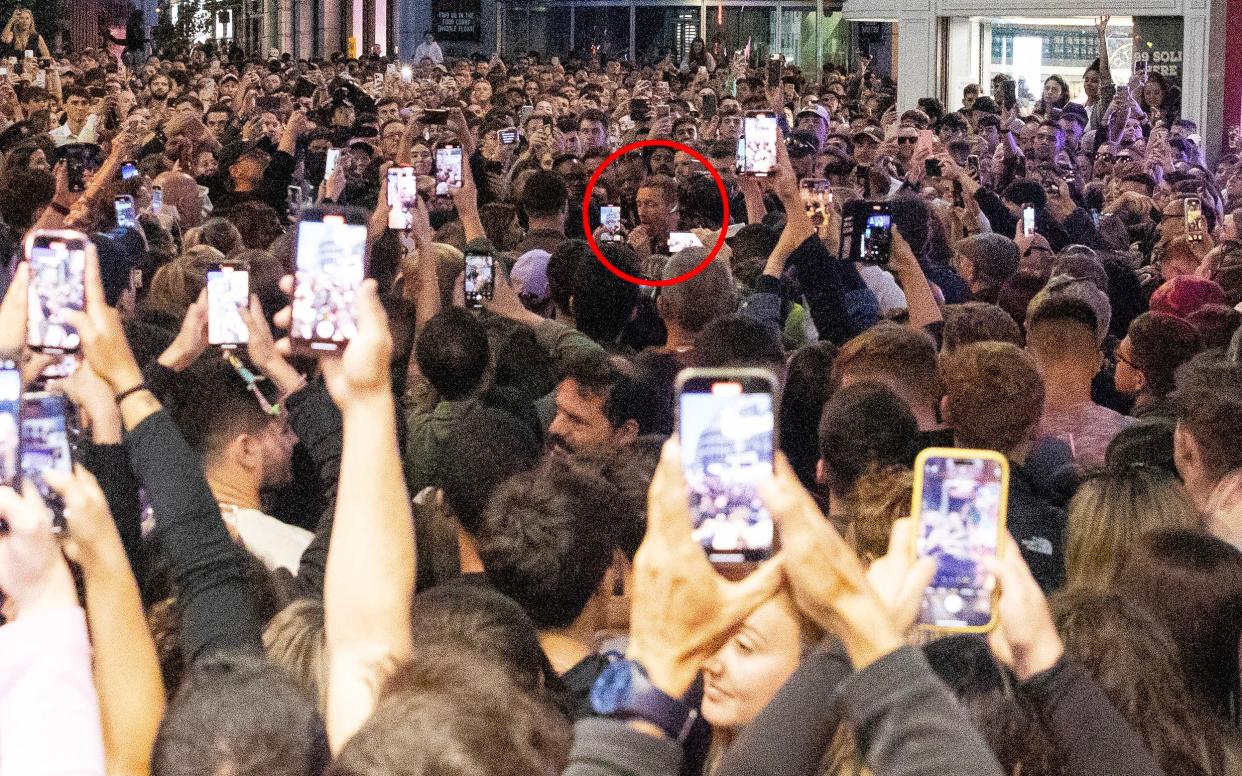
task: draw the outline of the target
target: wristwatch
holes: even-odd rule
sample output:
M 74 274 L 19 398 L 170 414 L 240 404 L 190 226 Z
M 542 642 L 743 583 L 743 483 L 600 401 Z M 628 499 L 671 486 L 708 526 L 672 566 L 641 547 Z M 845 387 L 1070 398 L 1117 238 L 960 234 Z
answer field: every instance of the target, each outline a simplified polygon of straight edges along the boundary
M 636 661 L 621 659 L 613 662 L 600 674 L 592 688 L 590 696 L 593 709 L 599 715 L 624 720 L 640 720 L 654 725 L 678 743 L 684 743 L 694 727 L 700 713 L 699 709 L 702 699 L 701 685 L 696 682 L 682 699 L 673 698 L 657 688 L 652 684 L 645 669 Z

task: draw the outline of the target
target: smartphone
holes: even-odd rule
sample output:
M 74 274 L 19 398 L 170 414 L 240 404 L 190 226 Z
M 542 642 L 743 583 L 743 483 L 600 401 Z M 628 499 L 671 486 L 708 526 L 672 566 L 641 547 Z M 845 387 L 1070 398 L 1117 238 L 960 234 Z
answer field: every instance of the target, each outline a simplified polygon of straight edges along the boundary
M 677 377 L 677 425 L 694 537 L 713 563 L 728 565 L 754 563 L 772 556 L 775 535 L 772 517 L 757 494 L 757 484 L 772 477 L 776 434 L 777 381 L 773 374 L 763 369 L 685 369 Z
M 1008 461 L 996 451 L 947 448 L 927 448 L 916 457 L 912 512 L 918 521 L 917 556 L 934 558 L 937 568 L 932 580 L 924 592 L 917 623 L 934 629 L 964 632 L 984 632 L 995 624 L 998 590 L 993 579 L 981 562 L 986 558 L 996 557 L 1005 526 L 1009 476 Z
M 64 528 L 63 510 L 55 508 L 60 500 L 44 479 L 44 472 L 51 470 L 66 473 L 73 473 L 73 449 L 70 436 L 70 404 L 64 395 L 48 392 L 24 394 L 21 401 L 21 470 L 24 479 L 34 484 L 44 500 L 53 506 L 55 528 Z
M 213 263 L 208 266 L 206 276 L 208 311 L 208 344 L 230 349 L 249 342 L 249 332 L 240 311 L 248 306 L 250 297 L 249 266 L 243 263 Z
M 879 266 L 887 265 L 891 257 L 892 233 L 892 217 L 888 202 L 855 200 L 846 204 L 842 222 L 841 244 L 839 254 L 850 261 Z
M 138 176 L 140 172 L 135 162 L 131 161 L 122 162 L 121 171 L 121 176 L 122 180 L 129 180 Z
M 527 121 L 534 110 L 534 106 L 527 104 L 522 106 L 519 110 L 518 125 L 524 127 Z
M 28 49 L 24 51 L 24 59 L 31 60 L 35 58 L 35 53 L 32 49 Z
M 405 83 L 412 83 L 412 68 L 408 65 L 403 65 L 400 69 L 400 74 L 401 80 Z
M 604 231 L 604 238 L 608 240 L 617 241 L 621 241 L 621 207 L 617 206 L 605 205 L 600 207 L 600 221 Z
M 970 154 L 967 159 L 967 167 L 971 175 L 971 177 L 977 180 L 979 176 L 979 156 L 976 154 Z
M 670 114 L 670 105 L 663 103 L 655 105 L 655 118 L 660 119 L 667 118 Z
M 298 222 L 295 245 L 295 286 L 292 305 L 291 340 L 296 349 L 305 354 L 317 352 L 335 352 L 343 349 L 357 331 L 357 294 L 366 274 L 366 249 L 368 212 L 360 208 L 315 206 L 303 208 Z
M 116 223 L 118 227 L 138 228 L 138 222 L 133 197 L 129 195 L 119 195 L 114 198 L 114 207 Z
M 388 229 L 404 231 L 412 228 L 412 209 L 417 193 L 417 179 L 413 167 L 403 166 L 390 168 L 387 172 L 387 199 L 389 208 L 388 219 Z
M 632 98 L 630 101 L 630 117 L 636 121 L 641 121 L 648 117 L 649 113 L 649 101 L 645 98 Z
M 927 158 L 924 163 L 924 172 L 927 177 L 942 177 L 942 165 L 940 160 L 931 158 Z
M 80 311 L 84 309 L 85 267 L 88 237 L 80 232 L 65 230 L 37 230 L 26 240 L 25 253 L 30 269 L 30 280 L 27 304 L 27 346 L 41 352 L 55 354 L 74 352 L 79 348 L 80 340 L 78 333 L 66 320 L 66 312 L 72 310 Z
M 828 218 L 828 208 L 832 202 L 831 181 L 825 179 L 805 178 L 798 183 L 804 207 L 813 224 L 820 230 L 826 225 Z
M 21 417 L 22 375 L 18 362 L 6 359 L 0 359 L 0 486 L 6 486 L 20 490 L 21 474 Z
M 430 109 L 424 111 L 421 119 L 424 124 L 433 125 L 443 125 L 447 123 L 448 111 L 443 109 Z
M 1148 71 L 1148 60 L 1136 58 L 1133 63 L 1133 73 L 1138 74 L 1147 75 Z
M 500 144 L 506 146 L 517 145 L 519 141 L 519 130 L 513 127 L 510 127 L 497 130 L 498 139 Z
M 1197 197 L 1186 197 L 1184 208 L 1185 227 L 1188 240 L 1194 242 L 1202 241 L 1206 232 L 1201 200 Z
M 436 149 L 435 155 L 435 193 L 437 197 L 444 197 L 449 196 L 451 190 L 461 189 L 463 172 L 462 161 L 462 150 L 460 146 L 454 145 L 446 145 Z
M 72 192 L 84 192 L 86 187 L 85 176 L 87 166 L 85 158 L 81 155 L 77 153 L 68 153 L 65 157 L 68 190 Z
M 777 158 L 778 127 L 775 115 L 769 111 L 748 111 L 743 121 L 743 131 L 739 141 L 737 160 L 737 173 L 746 175 L 767 176 L 775 166 Z
M 341 152 L 341 148 L 330 148 L 326 151 L 325 162 L 325 169 L 324 180 L 330 178 L 339 162 Z
M 1099 209 L 1091 209 L 1090 214 L 1094 227 L 1098 230 L 1100 227 L 1101 221 L 1101 217 Z
M 9 73 L 9 69 L 6 67 L 0 67 L 0 77 L 8 78 Z
M 669 253 L 673 255 L 687 248 L 698 247 L 704 247 L 701 241 L 693 232 L 671 232 L 668 239 Z
M 715 116 L 718 106 L 718 99 L 716 95 L 710 93 L 702 96 L 702 111 L 704 120 L 709 121 Z
M 494 279 L 494 257 L 486 254 L 468 254 L 465 258 L 465 271 L 463 279 L 463 288 L 465 301 L 468 307 L 475 309 L 481 308 L 484 300 L 490 301 L 493 297 L 495 284 Z
M 1023 206 L 1023 234 L 1027 237 L 1032 236 L 1035 232 L 1035 208 L 1030 205 Z
M 767 65 L 766 77 L 767 87 L 772 88 L 780 86 L 783 64 L 781 57 L 777 55 L 769 58 Z
M 151 213 L 158 215 L 162 208 L 162 188 L 159 186 L 152 186 Z
M 40 88 L 46 88 L 46 72 L 43 70 L 39 70 L 34 74 L 33 83 L 34 86 Z

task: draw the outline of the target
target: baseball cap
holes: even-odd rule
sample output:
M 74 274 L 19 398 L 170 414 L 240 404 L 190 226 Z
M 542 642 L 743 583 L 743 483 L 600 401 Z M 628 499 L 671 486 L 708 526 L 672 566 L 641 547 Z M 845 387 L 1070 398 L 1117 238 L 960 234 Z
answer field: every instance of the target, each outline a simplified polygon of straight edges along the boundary
M 521 296 L 528 300 L 538 303 L 546 301 L 549 297 L 549 289 L 547 271 L 550 255 L 547 251 L 540 249 L 533 249 L 521 255 L 517 260 L 510 273 L 511 283 Z
M 1060 118 L 1070 118 L 1075 120 L 1085 127 L 1088 122 L 1088 117 L 1086 109 L 1082 105 L 1070 102 L 1061 108 Z
M 1150 300 L 1149 309 L 1154 312 L 1161 312 L 1183 318 L 1187 317 L 1203 306 L 1210 304 L 1225 304 L 1226 298 L 1223 288 L 1214 281 L 1190 275 L 1183 275 L 1168 280 L 1155 290 Z
M 804 108 L 797 113 L 795 117 L 795 121 L 805 115 L 813 115 L 819 117 L 826 123 L 831 123 L 830 116 L 827 110 L 821 105 L 811 105 Z
M 878 129 L 874 127 L 868 126 L 852 134 L 852 139 L 857 140 L 860 138 L 866 138 L 877 144 L 882 144 L 884 140 Z

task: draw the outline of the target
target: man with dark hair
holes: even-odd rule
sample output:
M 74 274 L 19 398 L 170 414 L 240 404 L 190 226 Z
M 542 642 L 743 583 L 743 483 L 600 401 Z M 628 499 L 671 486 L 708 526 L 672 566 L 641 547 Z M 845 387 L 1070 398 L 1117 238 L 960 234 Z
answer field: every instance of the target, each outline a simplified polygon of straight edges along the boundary
M 1216 351 L 1197 355 L 1176 372 L 1176 387 L 1172 399 L 1176 425 L 1174 435 L 1174 460 L 1188 495 L 1207 519 L 1207 529 L 1216 536 L 1237 546 L 1242 543 L 1242 514 L 1237 495 L 1242 483 L 1242 377 L 1242 366 Z
M 1092 384 L 1104 359 L 1097 338 L 1097 317 L 1088 302 L 1069 296 L 1051 296 L 1034 306 L 1028 316 L 1026 324 L 1028 350 L 1040 368 L 1045 384 L 1045 395 L 1040 432 L 1043 436 L 1060 439 L 1068 444 L 1076 464 L 1083 467 L 1103 466 L 1108 445 L 1118 433 L 1133 424 L 1134 420 L 1093 402 L 1091 398 Z
M 486 331 L 474 315 L 460 308 L 447 308 L 431 318 L 417 337 L 405 405 L 407 430 L 405 452 L 407 479 L 412 495 L 438 482 L 437 474 L 442 462 L 445 441 L 454 434 L 463 415 L 471 408 L 489 361 L 489 347 Z
M 572 283 L 572 294 L 569 300 L 570 311 L 576 329 L 607 349 L 618 350 L 622 333 L 633 317 L 639 297 L 639 287 L 615 275 L 594 256 L 589 256 L 577 264 Z M 642 272 L 636 255 L 629 247 L 617 242 L 601 242 L 600 250 L 613 266 L 628 274 L 638 275 Z
M 589 149 L 597 147 L 610 147 L 608 134 L 609 126 L 609 117 L 605 112 L 592 108 L 587 108 L 580 113 L 577 120 L 577 128 L 581 150 Z
M 213 776 L 226 773 L 241 776 L 305 776 L 323 772 L 331 760 L 324 723 L 317 710 L 315 700 L 279 667 L 270 663 L 260 654 L 222 653 L 199 660 L 187 674 L 159 726 L 151 759 L 151 772 L 163 776 Z
M 540 249 L 552 254 L 566 240 L 565 225 L 567 214 L 568 190 L 563 179 L 556 173 L 539 170 L 528 177 L 522 187 L 518 205 L 526 215 L 528 224 L 526 235 L 514 248 L 514 254 L 520 256 L 531 250 Z
M 1008 312 L 996 305 L 980 302 L 969 302 L 964 304 L 946 305 L 943 311 L 944 319 L 941 348 L 942 356 L 953 352 L 957 349 L 976 342 L 991 341 L 1006 342 L 1018 346 L 1022 346 L 1022 335 L 1018 325 Z
M 1033 445 L 1041 417 L 1045 394 L 1043 381 L 1034 362 L 1016 346 L 1007 343 L 981 342 L 960 348 L 941 362 L 939 375 L 947 393 L 941 403 L 942 414 L 953 431 L 956 447 L 996 450 L 1010 459 L 1010 480 L 1007 527 L 1021 548 L 1023 557 L 1041 588 L 1048 594 L 1064 582 L 1064 540 L 1065 513 L 1054 506 L 1022 466 Z
M 1175 386 L 1175 372 L 1183 364 L 1191 360 L 1200 349 L 1200 337 L 1190 322 L 1165 313 L 1145 312 L 1131 322 L 1126 335 L 1113 351 L 1116 360 L 1115 385 L 1120 392 L 1135 398 L 1135 403 L 1130 415 L 1142 419 L 1172 416 L 1173 410 L 1169 397 Z
M 80 143 L 95 143 L 99 114 L 91 112 L 90 107 L 91 98 L 87 91 L 80 87 L 64 89 L 63 100 L 65 111 L 65 122 L 48 133 L 57 146 Z
M 876 471 L 895 466 L 910 467 L 920 447 L 918 425 L 907 404 L 893 391 L 882 383 L 866 380 L 854 383 L 835 392 L 825 405 L 818 425 L 819 457 L 815 477 L 827 490 L 830 516 L 842 515 L 844 502 L 860 477 L 870 471 Z
M 885 384 L 905 402 L 917 420 L 920 431 L 925 433 L 924 446 L 951 444 L 952 435 L 938 430 L 937 409 L 943 393 L 937 374 L 937 353 L 935 343 L 926 332 L 891 323 L 882 323 L 869 329 L 845 343 L 837 354 L 832 367 L 832 383 L 838 390 L 859 381 L 876 381 Z
M 546 434 L 548 448 L 565 452 L 577 452 L 597 448 L 622 447 L 630 445 L 650 426 L 648 401 L 640 384 L 636 370 L 628 361 L 597 350 L 585 350 L 566 363 L 562 379 L 555 392 L 556 414 Z
M 627 573 L 621 557 L 621 506 L 618 491 L 597 471 L 566 456 L 552 456 L 537 469 L 517 475 L 498 488 L 487 507 L 479 537 L 479 551 L 490 583 L 524 607 L 540 632 L 541 641 L 553 667 L 571 687 L 577 705 L 582 707 L 593 681 L 608 661 L 593 650 L 594 637 L 606 626 L 611 592 Z
M 1002 234 L 982 233 L 960 239 L 954 245 L 954 267 L 969 288 L 971 301 L 995 303 L 1004 282 L 1018 271 L 1019 263 L 1018 245 L 1011 239 Z
M 282 568 L 296 574 L 302 554 L 313 537 L 309 531 L 283 522 L 263 512 L 263 496 L 293 482 L 292 456 L 297 437 L 291 428 L 287 414 L 274 414 L 266 411 L 241 377 L 226 363 L 216 358 L 201 362 L 181 374 L 174 417 L 187 442 L 200 455 L 207 483 L 220 507 L 221 515 L 235 541 L 259 558 L 268 569 Z

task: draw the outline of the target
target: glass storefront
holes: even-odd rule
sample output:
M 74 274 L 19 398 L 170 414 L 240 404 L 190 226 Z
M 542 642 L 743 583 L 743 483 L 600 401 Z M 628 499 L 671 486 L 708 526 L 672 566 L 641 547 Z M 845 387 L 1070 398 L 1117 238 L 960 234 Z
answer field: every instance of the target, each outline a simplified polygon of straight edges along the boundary
M 630 10 L 628 6 L 577 6 L 574 13 L 573 30 L 574 47 L 585 54 L 597 54 L 604 58 L 617 58 L 626 56 L 629 50 L 630 24 Z
M 1085 71 L 1100 54 L 1098 35 L 1094 17 L 1042 18 L 1014 17 L 957 17 L 945 19 L 942 30 L 947 40 L 947 75 L 944 92 L 950 108 L 960 107 L 963 87 L 979 83 L 987 94 L 993 75 L 1004 74 L 1015 80 L 1018 102 L 1023 111 L 1030 110 L 1041 96 L 1044 83 L 1053 74 L 1062 77 L 1069 86 L 1071 101 L 1085 102 L 1082 84 Z M 1108 59 L 1115 83 L 1124 83 L 1130 76 L 1136 59 L 1146 62 L 1154 81 L 1164 80 L 1169 101 L 1176 102 L 1180 90 L 1183 34 L 1181 17 L 1112 17 L 1107 32 Z

